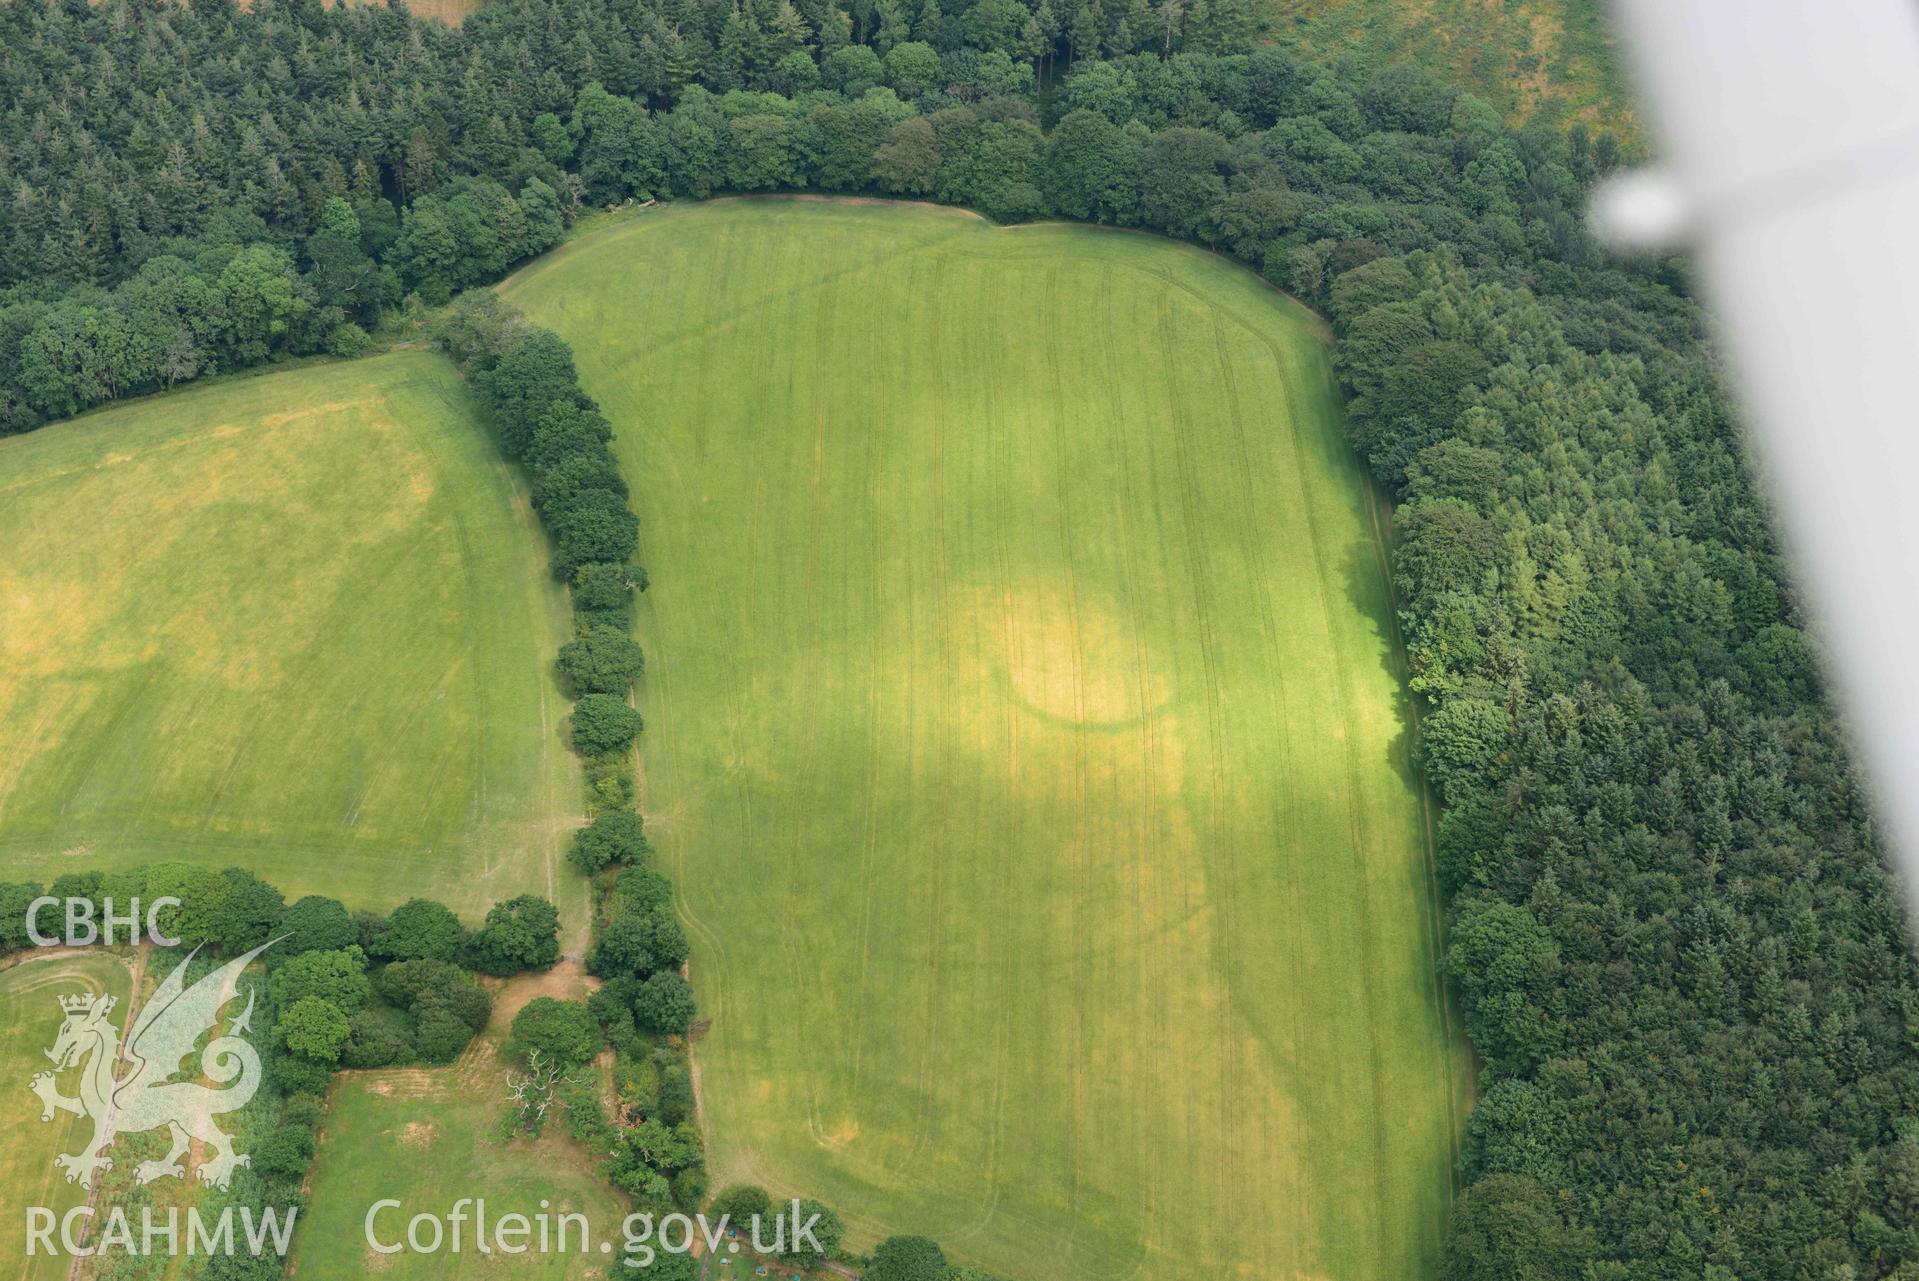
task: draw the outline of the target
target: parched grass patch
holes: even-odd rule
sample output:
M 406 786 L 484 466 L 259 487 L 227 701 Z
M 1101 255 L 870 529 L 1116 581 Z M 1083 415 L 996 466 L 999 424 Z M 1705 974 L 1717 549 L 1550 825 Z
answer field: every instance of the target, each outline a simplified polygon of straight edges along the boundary
M 410 0 L 406 7 L 410 13 L 417 17 L 438 19 L 450 26 L 456 26 L 481 8 L 486 0 Z M 329 3 L 380 3 L 382 0 L 329 0 Z
M 568 630 L 563 597 L 545 571 L 545 544 L 514 475 L 499 461 L 450 362 L 431 352 L 401 352 L 354 362 L 304 367 L 148 398 L 0 442 L 0 711 L 0 876 L 41 878 L 169 858 L 248 866 L 293 897 L 323 892 L 357 907 L 388 907 L 416 894 L 438 898 L 473 921 L 494 901 L 527 891 L 553 897 L 582 938 L 585 890 L 560 862 L 578 800 L 577 774 L 561 737 L 565 704 L 553 682 L 552 655 Z
M 1435 912 L 1376 512 L 1344 438 L 1318 320 L 1223 260 L 1151 237 L 1056 226 L 997 229 L 955 211 L 803 201 L 738 201 L 658 210 L 608 222 L 519 274 L 506 294 L 573 345 L 584 383 L 615 423 L 654 587 L 641 599 L 643 778 L 649 829 L 682 894 L 708 1033 L 698 1047 L 715 1186 L 742 1179 L 835 1205 L 863 1245 L 894 1231 L 937 1236 L 952 1255 L 1014 1278 L 1417 1278 L 1436 1269 L 1464 1071 L 1434 972 Z
M 1564 127 L 1576 121 L 1610 131 L 1628 143 L 1638 143 L 1642 127 L 1626 72 L 1625 56 L 1616 39 L 1605 5 L 1595 0 L 1273 0 L 1272 35 L 1327 63 L 1362 47 L 1381 66 L 1406 59 L 1426 65 L 1444 81 L 1468 89 L 1515 122 L 1538 120 Z

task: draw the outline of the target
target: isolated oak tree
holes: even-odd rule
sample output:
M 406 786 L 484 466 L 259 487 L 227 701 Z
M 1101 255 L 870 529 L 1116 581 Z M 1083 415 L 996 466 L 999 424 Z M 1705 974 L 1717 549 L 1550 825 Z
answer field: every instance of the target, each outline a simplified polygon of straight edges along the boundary
M 551 1063 L 566 1071 L 586 1063 L 597 1053 L 602 1042 L 598 1025 L 584 1003 L 537 996 L 514 1017 L 511 1027 L 512 1038 L 524 1055 L 537 1050 Z

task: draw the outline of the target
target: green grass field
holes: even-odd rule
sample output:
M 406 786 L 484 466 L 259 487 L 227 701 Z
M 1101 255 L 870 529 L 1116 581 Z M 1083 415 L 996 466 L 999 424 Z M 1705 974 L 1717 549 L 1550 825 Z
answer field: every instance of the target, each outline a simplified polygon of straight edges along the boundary
M 1434 907 L 1377 525 L 1362 471 L 1342 440 L 1324 336 L 1315 317 L 1222 260 L 1151 237 L 1056 226 L 995 229 L 964 213 L 879 204 L 738 200 L 611 219 L 519 274 L 504 292 L 573 343 L 584 380 L 615 422 L 653 579 L 638 625 L 649 652 L 642 768 L 650 829 L 684 897 L 708 1034 L 699 1047 L 715 1184 L 744 1177 L 837 1206 L 863 1242 L 904 1230 L 1012 1278 L 1424 1278 L 1437 1262 L 1464 1067 L 1433 976 Z
M 1642 129 L 1609 18 L 1598 0 L 1307 0 L 1274 0 L 1272 34 L 1328 63 L 1359 48 L 1380 65 L 1405 58 L 1426 65 L 1447 82 L 1469 90 L 1518 122 L 1538 118 L 1567 126 L 1576 119 L 1616 133 L 1622 142 L 1637 143 Z
M 469 1222 L 463 1252 L 379 1254 L 367 1246 L 364 1219 L 376 1200 L 401 1199 L 405 1208 L 382 1212 L 375 1227 L 385 1245 L 401 1240 L 410 1216 L 424 1212 L 444 1217 L 461 1197 L 485 1198 L 490 1222 L 510 1212 L 528 1215 L 576 1212 L 586 1215 L 596 1236 L 618 1246 L 625 1201 L 597 1172 L 587 1151 L 566 1139 L 564 1121 L 555 1111 L 539 1140 L 500 1141 L 496 1130 L 506 1106 L 505 1063 L 497 1052 L 513 1015 L 535 994 L 578 999 L 590 989 L 581 976 L 565 967 L 548 975 L 516 980 L 496 995 L 494 1019 L 486 1031 L 451 1068 L 342 1072 L 335 1079 L 310 1181 L 312 1195 L 295 1235 L 290 1263 L 295 1276 L 325 1279 L 376 1275 L 394 1281 L 451 1281 L 507 1275 L 548 1281 L 609 1275 L 607 1258 L 597 1252 L 483 1256 L 474 1249 Z
M 54 1163 L 55 1154 L 77 1152 L 91 1132 L 92 1122 L 59 1112 L 51 1122 L 41 1122 L 41 1102 L 27 1087 L 33 1076 L 52 1067 L 43 1053 L 52 1047 L 64 1016 L 56 998 L 85 991 L 110 993 L 120 1001 L 113 1017 L 124 1020 L 131 979 L 126 963 L 114 955 L 29 955 L 0 974 L 0 1024 L 7 1032 L 0 1044 L 0 1131 L 8 1137 L 0 1146 L 0 1279 L 7 1281 L 48 1281 L 67 1277 L 70 1258 L 26 1255 L 26 1206 L 47 1207 L 58 1216 L 85 1201 L 86 1192 L 66 1182 Z M 57 1083 L 64 1094 L 76 1093 L 76 1075 L 69 1071 Z
M 0 877 L 46 877 L 167 857 L 252 867 L 293 897 L 318 891 L 367 907 L 430 893 L 476 920 L 491 901 L 529 890 L 557 898 L 577 940 L 584 932 L 584 888 L 560 860 L 578 802 L 577 774 L 560 735 L 565 704 L 553 682 L 552 656 L 568 631 L 564 600 L 545 572 L 545 546 L 521 489 L 471 415 L 473 407 L 451 363 L 431 352 L 401 352 L 360 361 L 292 369 L 132 402 L 0 443 L 0 712 Z

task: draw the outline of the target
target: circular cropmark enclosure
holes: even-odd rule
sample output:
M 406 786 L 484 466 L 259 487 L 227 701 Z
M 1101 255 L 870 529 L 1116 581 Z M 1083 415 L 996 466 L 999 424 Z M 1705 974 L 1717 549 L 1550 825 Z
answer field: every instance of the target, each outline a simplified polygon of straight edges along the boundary
M 955 210 L 776 199 L 679 207 L 613 219 L 521 273 L 503 292 L 572 344 L 585 387 L 605 406 L 642 521 L 643 773 L 649 830 L 682 893 L 708 1032 L 698 1045 L 715 1186 L 741 1178 L 836 1206 L 864 1245 L 889 1231 L 931 1234 L 955 1257 L 1015 1276 L 1412 1278 L 1431 1274 L 1442 1238 L 1464 1062 L 1434 975 L 1435 907 L 1377 518 L 1363 473 L 1343 440 L 1324 333 L 1314 316 L 1222 260 L 1150 237 L 1057 226 L 999 229 Z

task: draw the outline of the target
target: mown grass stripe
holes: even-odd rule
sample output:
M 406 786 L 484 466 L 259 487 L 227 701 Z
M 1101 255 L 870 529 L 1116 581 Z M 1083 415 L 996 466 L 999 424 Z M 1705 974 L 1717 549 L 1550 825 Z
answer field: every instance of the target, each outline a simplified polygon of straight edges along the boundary
M 695 969 L 724 995 L 702 1053 L 714 1174 L 829 1201 L 859 1233 L 922 1231 L 1007 1277 L 1428 1276 L 1436 1263 L 1458 1046 L 1432 1002 L 1419 802 L 1404 771 L 1389 619 L 1356 467 L 1330 448 L 1338 427 L 1318 322 L 1218 259 L 1146 237 L 1056 226 L 999 230 L 947 213 L 895 207 L 750 200 L 656 210 L 597 229 L 506 286 L 509 298 L 572 340 L 586 386 L 605 403 L 637 487 L 653 587 L 638 624 L 654 660 L 640 697 L 670 697 L 641 747 L 654 830 L 697 918 Z M 643 277 L 657 318 L 638 315 L 625 281 Z

